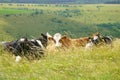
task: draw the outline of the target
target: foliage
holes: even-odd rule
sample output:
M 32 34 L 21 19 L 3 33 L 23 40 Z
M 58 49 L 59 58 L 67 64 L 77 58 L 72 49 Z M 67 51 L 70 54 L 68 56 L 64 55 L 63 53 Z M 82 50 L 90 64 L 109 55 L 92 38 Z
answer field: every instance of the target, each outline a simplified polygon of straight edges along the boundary
M 119 36 L 120 30 L 120 23 L 115 23 L 111 24 L 113 23 L 107 23 L 109 24 L 102 23 L 104 24 L 99 24 L 97 25 L 99 29 L 100 28 L 104 28 L 105 31 L 106 29 L 105 33 L 106 35 L 109 34 L 109 35 L 112 34 L 112 36 L 116 37 Z M 117 32 L 117 33 L 116 34 L 116 32 Z

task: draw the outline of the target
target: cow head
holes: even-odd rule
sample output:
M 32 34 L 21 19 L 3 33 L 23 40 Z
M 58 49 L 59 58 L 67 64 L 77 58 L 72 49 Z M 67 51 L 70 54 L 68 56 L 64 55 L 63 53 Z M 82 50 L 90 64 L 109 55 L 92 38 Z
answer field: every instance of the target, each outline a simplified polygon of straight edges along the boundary
M 49 41 L 53 41 L 55 46 L 55 47 L 68 46 L 70 43 L 70 39 L 65 35 L 63 36 L 59 33 L 54 34 L 53 37 L 48 33 L 47 32 L 48 39 Z
M 20 42 L 28 41 L 27 37 L 23 37 L 18 40 Z
M 47 32 L 48 41 L 52 43 L 54 42 L 54 46 L 56 47 L 60 47 L 62 44 L 61 45 L 60 41 L 62 37 L 60 33 L 57 33 L 52 36 L 48 33 Z
M 60 33 L 55 33 L 57 34 L 54 34 L 53 38 L 55 42 L 55 46 L 58 47 L 59 47 L 63 44 L 60 43 L 61 35 Z
M 92 41 L 95 45 L 102 41 L 102 39 L 99 32 L 98 32 L 94 34 L 92 34 L 91 39 L 92 37 Z
M 100 34 L 99 32 L 96 33 L 91 35 L 91 37 L 94 39 L 92 40 L 97 40 L 99 38 Z
M 48 38 L 47 40 L 47 35 L 42 33 L 41 32 L 41 37 L 36 40 L 39 44 L 40 45 L 46 47 L 47 46 Z

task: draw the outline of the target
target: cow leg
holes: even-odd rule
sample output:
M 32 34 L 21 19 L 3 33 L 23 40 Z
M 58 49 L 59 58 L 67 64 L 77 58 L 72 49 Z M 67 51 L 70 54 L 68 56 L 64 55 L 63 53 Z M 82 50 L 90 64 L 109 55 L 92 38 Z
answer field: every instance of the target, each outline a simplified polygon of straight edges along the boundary
M 22 58 L 20 57 L 22 56 L 16 56 L 15 62 L 20 62 Z

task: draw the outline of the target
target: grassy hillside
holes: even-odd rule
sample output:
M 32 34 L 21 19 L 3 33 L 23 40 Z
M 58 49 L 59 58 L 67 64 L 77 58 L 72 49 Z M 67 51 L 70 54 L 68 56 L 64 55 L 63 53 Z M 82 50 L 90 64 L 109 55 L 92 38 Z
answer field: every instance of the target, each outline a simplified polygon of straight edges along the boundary
M 9 34 L 7 34 L 4 30 L 4 26 L 8 25 L 8 24 L 5 19 L 0 17 L 0 40 L 3 41 L 10 40 L 14 38 Z
M 56 5 L 38 4 L 2 4 L 0 8 L 0 19 L 1 23 L 0 26 L 3 28 L 0 30 L 6 34 L 1 37 L 8 35 L 13 37 L 14 38 L 18 38 L 22 36 L 35 37 L 39 37 L 40 33 L 43 32 L 43 33 L 50 32 L 51 34 L 55 34 L 57 32 L 61 32 L 59 33 L 65 34 L 65 33 L 72 37 L 88 36 L 90 34 L 95 32 L 99 32 L 103 35 L 111 35 L 114 37 L 120 37 L 119 35 L 120 33 L 120 17 L 119 19 L 120 13 L 120 5 L 105 5 L 101 4 L 97 5 L 98 4 L 92 5 Z M 2 38 L 1 40 L 3 40 Z M 7 24 L 4 24 L 5 23 Z
M 63 49 L 56 50 L 52 51 L 50 50 L 46 50 L 46 52 L 45 57 L 41 58 L 38 62 L 38 60 L 34 61 L 29 61 L 24 58 L 21 62 L 17 63 L 15 61 L 15 57 L 13 56 L 9 53 L 4 51 L 0 48 L 0 79 L 3 80 L 67 80 L 65 79 L 70 80 L 119 80 L 120 78 L 120 56 L 119 52 L 120 48 L 120 40 L 118 39 L 114 41 L 112 47 L 108 46 L 95 47 L 92 51 L 90 50 L 86 50 L 83 48 L 75 48 L 63 50 Z

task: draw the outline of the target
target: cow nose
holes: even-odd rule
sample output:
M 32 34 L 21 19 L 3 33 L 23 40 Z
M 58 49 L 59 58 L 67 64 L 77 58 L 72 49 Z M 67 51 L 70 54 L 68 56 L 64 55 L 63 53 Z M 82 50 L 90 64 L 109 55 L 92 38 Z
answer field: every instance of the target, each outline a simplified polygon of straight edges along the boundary
M 55 47 L 60 47 L 60 45 L 56 44 Z
M 56 43 L 55 46 L 56 47 L 60 47 L 62 45 L 60 43 Z

